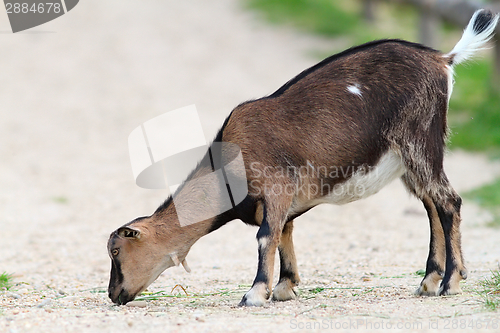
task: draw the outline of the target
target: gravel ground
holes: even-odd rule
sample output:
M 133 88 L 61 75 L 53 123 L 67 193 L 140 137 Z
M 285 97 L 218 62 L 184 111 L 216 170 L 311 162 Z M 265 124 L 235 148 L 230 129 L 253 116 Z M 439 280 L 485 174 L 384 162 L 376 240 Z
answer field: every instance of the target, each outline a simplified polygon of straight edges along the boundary
M 150 214 L 164 200 L 164 193 L 135 187 L 126 146 L 128 135 L 139 124 L 165 112 L 194 103 L 198 108 L 207 139 L 211 139 L 227 114 L 239 102 L 268 94 L 316 60 L 306 55 L 314 50 L 331 48 L 326 41 L 283 29 L 266 27 L 236 1 L 173 1 L 85 0 L 63 17 L 24 33 L 12 34 L 4 11 L 0 17 L 0 158 L 0 223 L 3 234 L 0 250 L 0 271 L 15 273 L 15 288 L 0 293 L 0 332 L 155 332 L 176 331 L 225 332 L 238 331 L 258 332 L 332 330 L 341 331 L 390 329 L 396 331 L 429 331 L 449 328 L 463 330 L 494 328 L 492 320 L 499 320 L 498 314 L 486 312 L 474 290 L 479 280 L 497 267 L 500 260 L 500 230 L 485 227 L 490 216 L 466 200 L 463 209 L 463 247 L 470 278 L 463 285 L 464 295 L 440 298 L 413 297 L 412 293 L 421 280 L 414 272 L 425 267 L 429 234 L 427 218 L 421 203 L 409 197 L 398 181 L 371 198 L 344 206 L 320 206 L 297 220 L 294 236 L 301 278 L 301 297 L 296 301 L 272 303 L 262 308 L 240 308 L 236 305 L 253 280 L 257 264 L 256 229 L 236 221 L 197 242 L 188 257 L 193 272 L 188 274 L 178 267 L 164 272 L 148 291 L 163 291 L 174 296 L 141 303 L 136 307 L 112 305 L 106 294 L 110 264 L 105 245 L 110 232 L 134 217 Z M 449 178 L 460 193 L 500 176 L 500 164 L 490 162 L 486 157 L 454 151 L 445 159 Z

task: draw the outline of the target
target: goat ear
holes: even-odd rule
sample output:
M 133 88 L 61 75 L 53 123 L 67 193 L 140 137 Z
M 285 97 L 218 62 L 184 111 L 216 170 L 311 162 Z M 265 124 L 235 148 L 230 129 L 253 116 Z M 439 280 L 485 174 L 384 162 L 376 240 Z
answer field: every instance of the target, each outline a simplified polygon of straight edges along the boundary
M 130 227 L 122 227 L 117 230 L 117 234 L 121 237 L 131 239 L 129 238 L 139 239 L 141 235 L 141 233 L 139 229 Z

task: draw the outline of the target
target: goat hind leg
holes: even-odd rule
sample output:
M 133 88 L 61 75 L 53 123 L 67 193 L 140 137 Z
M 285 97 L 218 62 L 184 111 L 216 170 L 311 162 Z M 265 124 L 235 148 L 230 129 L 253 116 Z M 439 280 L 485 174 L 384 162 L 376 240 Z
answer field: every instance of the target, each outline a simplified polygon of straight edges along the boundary
M 439 295 L 452 295 L 462 293 L 459 283 L 462 279 L 467 279 L 467 271 L 464 265 L 461 245 L 460 222 L 461 222 L 460 211 L 462 201 L 460 197 L 448 184 L 445 176 L 446 184 L 444 195 L 439 195 L 433 199 L 443 230 L 445 241 L 446 256 L 445 273 L 438 292 Z
M 445 239 L 439 215 L 433 201 L 426 195 L 422 200 L 422 201 L 427 212 L 430 224 L 430 236 L 429 253 L 426 265 L 426 271 L 425 276 L 419 287 L 415 292 L 415 294 L 423 296 L 435 296 L 439 295 L 440 282 L 444 276 L 446 255 L 445 243 Z

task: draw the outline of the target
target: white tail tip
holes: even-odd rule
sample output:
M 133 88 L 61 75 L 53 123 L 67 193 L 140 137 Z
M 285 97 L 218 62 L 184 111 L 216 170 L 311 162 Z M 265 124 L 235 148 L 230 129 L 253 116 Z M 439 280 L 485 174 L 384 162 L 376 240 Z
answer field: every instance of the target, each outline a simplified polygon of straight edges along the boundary
M 464 61 L 472 57 L 474 53 L 484 48 L 485 44 L 493 37 L 494 31 L 499 19 L 499 14 L 494 15 L 491 11 L 482 9 L 474 13 L 469 23 L 465 29 L 461 39 L 455 46 L 452 51 L 448 55 L 451 60 L 451 64 L 454 65 Z

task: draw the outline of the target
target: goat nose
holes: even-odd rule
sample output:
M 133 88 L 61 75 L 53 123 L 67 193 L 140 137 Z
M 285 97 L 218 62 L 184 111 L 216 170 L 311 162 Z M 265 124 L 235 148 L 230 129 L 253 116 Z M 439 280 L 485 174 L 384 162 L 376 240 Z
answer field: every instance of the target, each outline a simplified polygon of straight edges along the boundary
M 117 304 L 118 295 L 117 295 L 114 293 L 110 291 L 108 295 L 109 298 L 112 302 Z
M 123 289 L 119 290 L 119 293 L 116 287 L 110 287 L 108 290 L 108 296 L 112 302 L 118 305 L 121 305 L 120 300 L 120 299 L 124 299 L 121 296 L 123 292 Z

